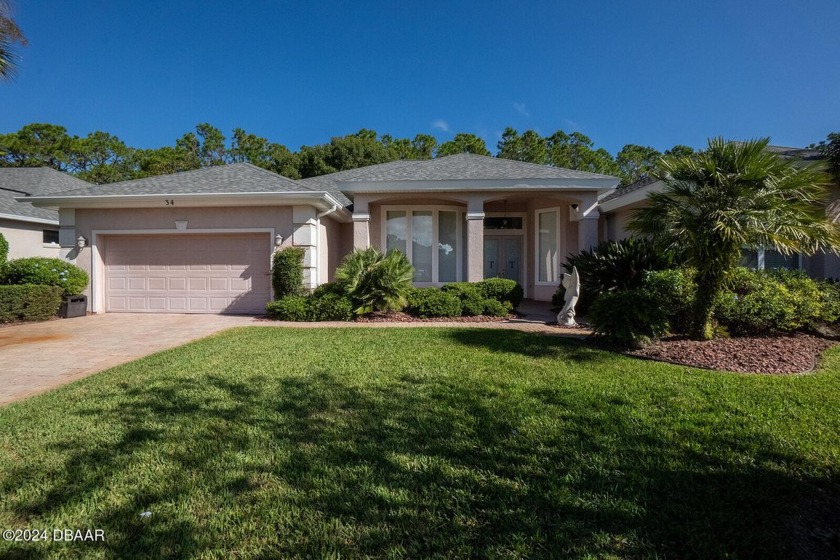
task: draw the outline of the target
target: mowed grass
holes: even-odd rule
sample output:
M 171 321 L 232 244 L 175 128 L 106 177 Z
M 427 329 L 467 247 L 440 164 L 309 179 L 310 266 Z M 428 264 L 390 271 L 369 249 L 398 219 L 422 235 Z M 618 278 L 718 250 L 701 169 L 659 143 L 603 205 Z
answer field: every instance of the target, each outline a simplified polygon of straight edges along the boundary
M 257 327 L 233 330 L 116 368 L 27 401 L 0 408 L 0 528 L 104 529 L 106 543 L 0 543 L 0 558 L 270 558 L 302 557 L 513 558 L 537 557 L 787 558 L 800 552 L 815 505 L 836 496 L 840 461 L 840 352 L 827 352 L 822 371 L 809 376 L 779 377 L 708 372 L 627 358 L 541 335 L 485 329 L 285 329 Z

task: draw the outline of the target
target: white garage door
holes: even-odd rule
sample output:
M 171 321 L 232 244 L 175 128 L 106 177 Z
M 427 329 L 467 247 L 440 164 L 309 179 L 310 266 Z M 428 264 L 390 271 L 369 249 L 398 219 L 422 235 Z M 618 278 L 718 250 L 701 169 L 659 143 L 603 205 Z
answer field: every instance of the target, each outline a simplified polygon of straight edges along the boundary
M 263 313 L 270 298 L 270 268 L 269 263 L 271 247 L 268 234 L 227 234 L 197 235 L 184 234 L 167 236 L 117 235 L 108 237 L 105 244 L 106 312 L 218 313 Z

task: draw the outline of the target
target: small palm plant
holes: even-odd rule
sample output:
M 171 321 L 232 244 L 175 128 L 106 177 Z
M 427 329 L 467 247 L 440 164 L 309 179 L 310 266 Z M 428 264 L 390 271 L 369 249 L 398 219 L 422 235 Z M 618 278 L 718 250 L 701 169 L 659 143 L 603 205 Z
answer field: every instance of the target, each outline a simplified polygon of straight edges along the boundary
M 840 248 L 840 227 L 825 216 L 827 176 L 818 167 L 784 159 L 767 150 L 769 139 L 735 143 L 718 138 L 709 141 L 707 149 L 694 155 L 662 158 L 657 176 L 665 182 L 664 191 L 648 195 L 649 205 L 636 211 L 629 224 L 631 230 L 651 238 L 661 250 L 674 254 L 679 260 L 696 269 L 697 294 L 691 336 L 706 340 L 712 336 L 712 313 L 715 297 L 721 290 L 728 272 L 737 264 L 743 247 L 771 247 L 785 254 L 798 253 L 810 254 Z
M 336 272 L 336 281 L 341 284 L 354 303 L 355 313 L 362 314 L 374 311 L 400 311 L 407 303 L 407 295 L 412 287 L 414 270 L 407 258 L 402 252 L 393 250 L 385 254 L 373 247 L 361 250 L 357 249 L 346 257 Z

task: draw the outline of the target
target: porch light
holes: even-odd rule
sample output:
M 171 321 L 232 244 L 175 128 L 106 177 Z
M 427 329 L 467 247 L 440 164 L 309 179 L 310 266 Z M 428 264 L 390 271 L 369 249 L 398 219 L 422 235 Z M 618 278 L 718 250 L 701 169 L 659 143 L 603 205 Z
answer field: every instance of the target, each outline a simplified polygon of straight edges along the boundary
M 579 205 L 576 203 L 574 203 L 570 205 L 573 211 L 577 212 L 579 208 Z
M 80 249 L 84 248 L 87 244 L 87 239 L 81 235 L 77 238 L 76 243 L 78 248 Z
M 274 239 L 275 245 L 276 247 L 280 247 L 282 245 L 283 239 L 282 235 L 278 234 L 277 234 Z

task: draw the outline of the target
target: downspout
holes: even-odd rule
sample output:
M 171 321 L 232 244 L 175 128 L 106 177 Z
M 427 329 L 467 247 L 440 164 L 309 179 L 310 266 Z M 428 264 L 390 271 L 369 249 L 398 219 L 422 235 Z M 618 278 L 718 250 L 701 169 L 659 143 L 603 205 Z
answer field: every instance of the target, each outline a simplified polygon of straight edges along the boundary
M 316 282 L 319 286 L 320 284 L 321 252 L 322 248 L 321 246 L 320 229 L 321 218 L 335 212 L 340 208 L 335 203 L 332 208 L 323 212 L 316 214 L 316 251 L 317 259 L 315 265 Z

